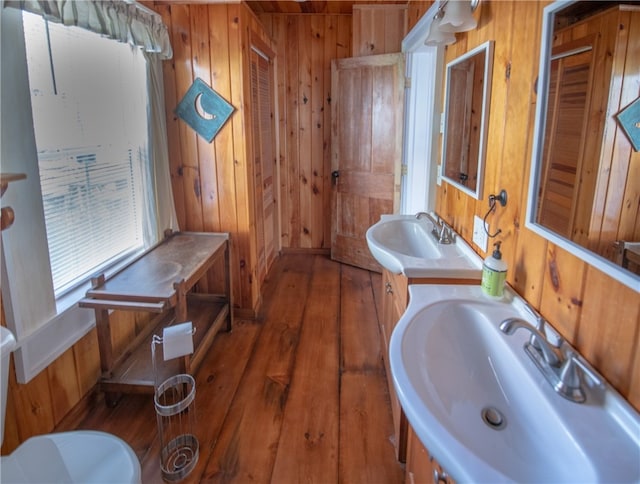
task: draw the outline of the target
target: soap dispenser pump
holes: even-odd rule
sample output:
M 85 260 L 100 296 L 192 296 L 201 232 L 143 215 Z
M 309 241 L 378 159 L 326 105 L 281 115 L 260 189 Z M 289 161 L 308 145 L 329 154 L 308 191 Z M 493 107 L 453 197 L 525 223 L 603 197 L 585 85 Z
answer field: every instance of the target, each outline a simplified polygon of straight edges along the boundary
M 483 265 L 481 287 L 484 293 L 489 296 L 499 298 L 503 296 L 505 280 L 506 280 L 507 268 L 507 264 L 502 258 L 502 254 L 500 250 L 501 241 L 497 241 L 494 245 L 493 253 L 485 259 Z

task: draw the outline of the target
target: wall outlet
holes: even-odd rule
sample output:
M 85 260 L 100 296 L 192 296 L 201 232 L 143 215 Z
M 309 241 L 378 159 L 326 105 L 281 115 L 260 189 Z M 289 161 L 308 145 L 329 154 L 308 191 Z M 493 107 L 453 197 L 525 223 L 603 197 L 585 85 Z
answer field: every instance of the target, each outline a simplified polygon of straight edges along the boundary
M 488 237 L 486 232 L 484 228 L 484 224 L 483 219 L 477 216 L 474 216 L 473 239 L 473 243 L 480 248 L 483 252 L 487 252 Z
M 438 164 L 437 167 L 437 185 L 440 186 L 441 186 L 442 182 L 442 164 Z

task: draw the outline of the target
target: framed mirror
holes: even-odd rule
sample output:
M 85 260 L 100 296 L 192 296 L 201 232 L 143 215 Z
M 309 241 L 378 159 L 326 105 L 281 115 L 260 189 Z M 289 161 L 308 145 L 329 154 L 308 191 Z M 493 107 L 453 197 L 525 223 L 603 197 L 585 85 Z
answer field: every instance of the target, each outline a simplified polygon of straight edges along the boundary
M 640 129 L 640 100 L 638 88 L 638 74 L 640 67 L 640 4 L 636 2 L 600 1 L 557 1 L 544 8 L 540 56 L 539 76 L 536 84 L 537 100 L 526 222 L 527 227 L 636 291 L 640 292 L 640 153 L 634 150 L 633 129 Z
M 483 172 L 487 134 L 493 60 L 493 41 L 488 41 L 448 63 L 446 69 L 444 128 L 442 151 L 442 177 L 449 183 L 477 199 L 482 199 Z

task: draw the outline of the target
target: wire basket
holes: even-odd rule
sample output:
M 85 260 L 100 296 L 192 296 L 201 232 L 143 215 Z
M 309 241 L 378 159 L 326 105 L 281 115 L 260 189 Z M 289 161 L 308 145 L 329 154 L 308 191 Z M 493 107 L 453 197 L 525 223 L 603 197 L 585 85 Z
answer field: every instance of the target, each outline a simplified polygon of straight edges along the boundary
M 195 397 L 196 391 L 194 378 L 187 374 L 179 374 L 169 378 L 157 386 L 154 397 L 159 435 L 161 444 L 161 471 L 164 480 L 171 482 L 176 482 L 187 476 L 194 469 L 199 457 L 199 441 L 193 433 L 195 421 Z

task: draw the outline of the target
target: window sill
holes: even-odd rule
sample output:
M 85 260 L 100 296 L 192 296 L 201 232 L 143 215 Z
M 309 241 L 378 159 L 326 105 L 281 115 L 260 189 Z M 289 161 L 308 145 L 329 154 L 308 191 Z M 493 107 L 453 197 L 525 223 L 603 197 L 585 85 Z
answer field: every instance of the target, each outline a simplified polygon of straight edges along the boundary
M 91 289 L 91 280 L 87 280 L 60 296 L 56 300 L 56 313 L 60 315 L 67 311 L 77 304 L 82 298 L 84 298 L 88 290 Z M 102 271 L 107 279 L 128 265 L 145 251 L 145 249 L 141 248 L 123 257 L 117 262 L 106 268 Z
M 33 333 L 19 339 L 14 354 L 17 382 L 22 383 L 27 383 L 92 330 L 95 325 L 95 314 L 92 309 L 80 308 L 77 304 L 91 287 L 91 282 L 87 281 L 60 297 L 56 301 L 56 310 L 57 314 Z M 142 250 L 125 258 L 104 272 L 107 278 L 124 267 L 141 254 Z

